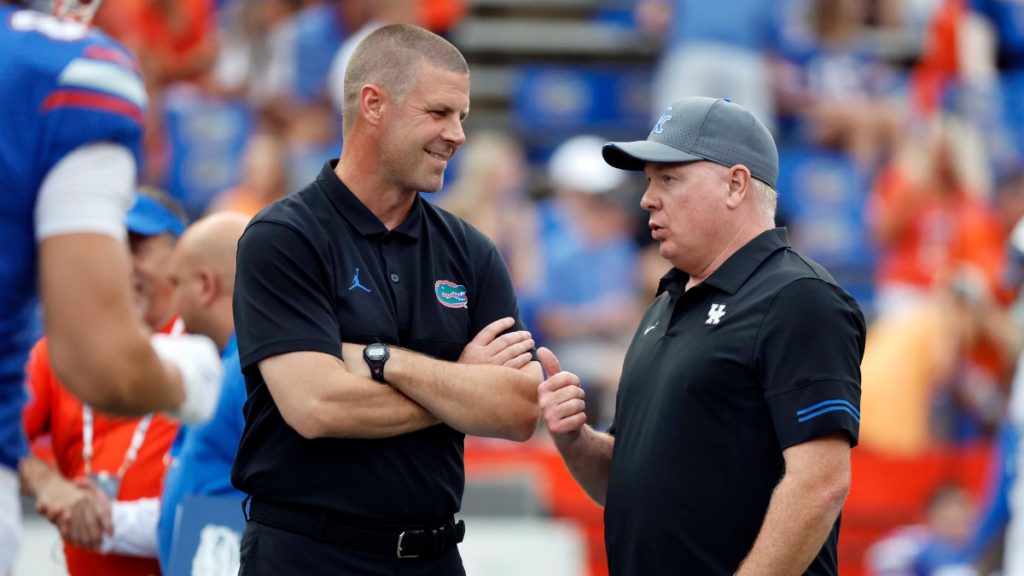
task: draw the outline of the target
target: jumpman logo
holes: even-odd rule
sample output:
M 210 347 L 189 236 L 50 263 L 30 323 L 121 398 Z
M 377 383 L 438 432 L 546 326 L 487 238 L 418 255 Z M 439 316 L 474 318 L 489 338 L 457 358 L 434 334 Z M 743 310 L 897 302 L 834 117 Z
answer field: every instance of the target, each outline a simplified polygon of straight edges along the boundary
M 359 268 L 356 268 L 352 286 L 350 286 L 348 290 L 350 291 L 358 287 L 369 293 L 371 290 L 362 285 L 359 281 Z

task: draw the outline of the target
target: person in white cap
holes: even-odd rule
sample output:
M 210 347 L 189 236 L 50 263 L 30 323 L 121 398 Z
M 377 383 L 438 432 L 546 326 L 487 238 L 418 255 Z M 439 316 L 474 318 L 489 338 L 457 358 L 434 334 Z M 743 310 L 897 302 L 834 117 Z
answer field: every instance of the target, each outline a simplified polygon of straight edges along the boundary
M 605 140 L 595 135 L 581 135 L 569 139 L 557 148 L 548 163 L 548 176 L 555 190 L 555 201 L 549 204 L 549 212 L 558 225 L 544 237 L 544 279 L 539 284 L 537 324 L 549 347 L 558 355 L 566 369 L 578 375 L 591 393 L 590 409 L 596 424 L 609 424 L 617 379 L 629 340 L 643 310 L 640 299 L 639 248 L 633 238 L 639 191 L 631 187 L 627 173 L 607 165 L 601 153 Z

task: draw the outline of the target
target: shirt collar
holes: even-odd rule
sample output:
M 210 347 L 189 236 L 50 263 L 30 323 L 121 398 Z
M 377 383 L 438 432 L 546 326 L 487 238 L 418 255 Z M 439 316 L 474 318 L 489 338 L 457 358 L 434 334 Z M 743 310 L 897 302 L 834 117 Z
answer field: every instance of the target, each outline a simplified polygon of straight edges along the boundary
M 222 360 L 229 358 L 232 355 L 238 353 L 238 348 L 236 334 L 235 332 L 232 332 L 231 336 L 224 350 L 222 351 L 221 356 Z
M 334 171 L 339 159 L 334 159 L 326 162 L 316 180 L 331 202 L 338 211 L 357 231 L 361 235 L 365 237 L 389 232 L 386 227 L 369 208 L 364 205 L 338 177 Z M 417 193 L 415 200 L 409 214 L 405 220 L 391 232 L 405 237 L 412 240 L 418 240 L 423 216 L 422 197 Z
M 753 239 L 728 258 L 719 268 L 706 279 L 703 283 L 716 287 L 732 296 L 768 257 L 777 250 L 790 247 L 787 229 L 782 226 L 764 232 Z M 683 271 L 673 268 L 660 280 L 658 294 L 668 290 L 673 299 L 683 292 L 690 276 Z

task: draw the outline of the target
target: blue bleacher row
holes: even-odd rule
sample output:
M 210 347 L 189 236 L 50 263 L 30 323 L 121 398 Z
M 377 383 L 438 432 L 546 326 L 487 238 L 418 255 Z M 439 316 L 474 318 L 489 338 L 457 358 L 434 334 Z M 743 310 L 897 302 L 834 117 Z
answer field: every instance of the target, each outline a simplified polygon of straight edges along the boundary
M 866 228 L 865 203 L 873 175 L 861 173 L 843 153 L 819 149 L 800 142 L 783 123 L 780 145 L 779 209 L 786 222 L 799 232 L 801 250 L 831 269 L 842 284 L 862 302 L 871 301 L 871 273 L 876 253 Z M 649 106 L 650 69 L 627 66 L 566 67 L 533 65 L 519 67 L 514 76 L 511 113 L 512 125 L 529 148 L 531 161 L 542 162 L 557 144 L 578 133 L 598 133 L 610 139 L 634 139 L 643 136 L 649 128 L 651 113 Z M 213 196 L 239 182 L 243 147 L 257 125 L 245 101 L 217 99 L 184 89 L 168 94 L 165 119 L 171 156 L 166 188 L 193 213 L 200 213 Z M 1015 72 L 1000 79 L 1004 125 L 1015 150 L 1024 150 L 1024 72 Z M 315 174 L 324 158 L 338 155 L 341 143 L 292 159 L 294 185 Z M 448 182 L 457 178 L 457 156 L 453 171 Z

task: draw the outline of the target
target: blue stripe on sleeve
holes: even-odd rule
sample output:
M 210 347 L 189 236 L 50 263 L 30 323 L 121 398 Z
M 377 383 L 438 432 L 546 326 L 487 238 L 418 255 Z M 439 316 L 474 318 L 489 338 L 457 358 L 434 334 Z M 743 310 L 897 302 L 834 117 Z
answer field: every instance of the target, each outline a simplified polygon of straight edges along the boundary
M 828 412 L 837 411 L 845 411 L 852 415 L 859 424 L 859 416 L 856 414 L 849 408 L 845 406 L 832 406 L 820 410 L 798 419 L 798 422 L 803 422 Z
M 844 400 L 835 399 L 835 400 L 824 401 L 799 411 L 795 414 L 799 416 L 816 410 L 824 406 L 835 405 L 841 405 L 847 407 L 849 412 L 859 419 L 860 414 L 858 409 L 850 403 Z

